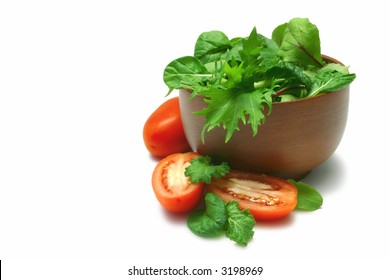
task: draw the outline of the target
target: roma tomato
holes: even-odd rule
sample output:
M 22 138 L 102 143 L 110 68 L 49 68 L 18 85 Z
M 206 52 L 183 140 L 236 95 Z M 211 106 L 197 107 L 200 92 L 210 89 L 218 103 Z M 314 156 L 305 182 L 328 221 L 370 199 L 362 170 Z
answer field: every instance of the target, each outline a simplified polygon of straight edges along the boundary
M 294 210 L 297 203 L 297 189 L 292 184 L 285 180 L 267 175 L 232 170 L 224 177 L 212 180 L 210 185 L 207 186 L 207 191 L 217 194 L 224 201 L 234 200 L 238 201 L 240 209 L 248 209 L 256 220 L 272 220 L 284 217 Z
M 143 137 L 145 145 L 148 150 L 153 156 L 160 157 L 165 157 L 171 154 L 176 153 L 189 151 L 190 147 L 185 136 L 180 113 L 179 102 L 179 98 L 175 97 L 166 101 L 155 110 L 146 121 L 143 130 Z
M 152 176 L 152 186 L 157 199 L 163 207 L 169 211 L 177 213 L 182 213 L 187 212 L 195 208 L 201 199 L 204 192 L 203 183 L 192 183 L 189 178 L 184 175 L 185 169 L 190 163 L 191 160 L 202 155 L 194 152 L 190 152 L 188 153 L 179 153 L 173 154 L 161 160 L 157 165 Z

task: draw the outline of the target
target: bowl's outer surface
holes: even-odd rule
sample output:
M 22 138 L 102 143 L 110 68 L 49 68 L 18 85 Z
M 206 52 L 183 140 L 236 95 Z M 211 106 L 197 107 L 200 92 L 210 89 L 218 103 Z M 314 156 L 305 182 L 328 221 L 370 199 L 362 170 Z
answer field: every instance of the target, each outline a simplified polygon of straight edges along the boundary
M 338 91 L 310 98 L 302 99 L 295 101 L 273 104 L 272 113 L 266 117 L 265 123 L 259 126 L 257 135 L 253 137 L 250 125 L 240 125 L 240 130 L 235 132 L 229 141 L 225 143 L 226 132 L 221 126 L 205 133 L 205 142 L 202 143 L 201 134 L 204 121 L 203 117 L 195 116 L 193 112 L 201 111 L 205 104 L 202 97 L 198 96 L 190 100 L 190 92 L 183 89 L 179 91 L 180 106 L 184 130 L 187 138 L 192 149 L 204 155 L 210 155 L 215 161 L 227 161 L 232 169 L 259 172 L 284 178 L 289 178 L 298 180 L 302 178 L 312 169 L 322 163 L 332 155 L 337 148 L 342 138 L 347 122 L 349 98 L 349 86 Z

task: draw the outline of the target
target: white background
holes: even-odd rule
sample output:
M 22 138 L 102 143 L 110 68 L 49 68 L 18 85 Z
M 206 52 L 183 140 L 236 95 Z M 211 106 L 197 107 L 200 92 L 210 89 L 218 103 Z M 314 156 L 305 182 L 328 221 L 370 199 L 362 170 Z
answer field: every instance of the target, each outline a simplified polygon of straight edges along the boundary
M 282 277 L 328 279 L 332 276 L 386 278 L 390 257 L 389 202 L 389 144 L 388 127 L 390 94 L 389 90 L 388 13 L 383 1 L 327 1 L 320 4 L 310 1 L 136 1 L 96 1 L 78 0 L 56 1 L 14 1 L 0 2 L 0 257 L 3 261 L 3 279 L 131 279 L 125 272 L 134 265 L 164 267 L 170 266 L 208 267 L 215 268 L 237 265 L 265 266 L 264 279 L 278 279 Z M 186 227 L 186 218 L 168 214 L 161 209 L 152 192 L 151 175 L 156 162 L 145 149 L 142 137 L 143 125 L 152 111 L 165 100 L 167 89 L 162 79 L 163 68 L 172 60 L 183 55 L 191 55 L 196 38 L 202 31 L 223 30 L 229 37 L 247 36 L 255 25 L 259 33 L 270 37 L 273 28 L 295 17 L 307 17 L 319 27 L 323 52 L 344 62 L 357 76 L 351 87 L 350 113 L 344 137 L 336 153 L 325 163 L 310 174 L 304 181 L 318 188 L 325 200 L 321 210 L 309 213 L 297 212 L 282 221 L 256 225 L 254 238 L 245 249 L 224 238 L 208 240 L 193 235 Z

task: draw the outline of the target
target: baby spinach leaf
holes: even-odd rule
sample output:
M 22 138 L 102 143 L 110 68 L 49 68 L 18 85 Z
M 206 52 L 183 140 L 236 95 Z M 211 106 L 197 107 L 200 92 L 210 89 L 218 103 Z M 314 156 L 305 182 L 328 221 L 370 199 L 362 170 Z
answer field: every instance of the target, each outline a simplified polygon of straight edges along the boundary
M 293 101 L 299 99 L 295 96 L 290 94 L 284 94 L 280 96 L 280 102 L 284 102 Z
M 310 89 L 312 81 L 311 81 L 310 77 L 305 74 L 300 67 L 288 62 L 280 62 L 273 67 L 268 70 L 265 77 L 268 79 L 273 79 L 278 81 L 278 85 L 280 86 L 280 90 L 284 90 L 284 92 L 288 91 L 290 95 L 295 93 L 290 89 L 299 89 L 297 97 L 302 97 L 303 93 L 302 89 L 305 89 L 306 93 Z
M 355 79 L 356 75 L 354 74 L 344 74 L 340 72 L 336 71 L 329 70 L 327 71 L 319 71 L 314 77 L 312 87 L 308 97 L 312 97 L 322 93 L 330 92 L 338 90 L 346 86 L 351 83 Z
M 284 34 L 287 27 L 288 23 L 283 23 L 275 28 L 272 33 L 272 40 L 279 46 L 281 46 L 282 43 L 284 38 Z
M 285 61 L 294 63 L 305 66 L 309 65 L 313 65 L 318 67 L 322 67 L 324 63 L 322 59 L 321 53 L 319 33 L 317 27 L 306 18 L 294 18 L 287 23 L 279 26 L 273 31 L 272 37 L 274 41 L 278 43 L 279 47 L 279 54 L 283 59 Z
M 205 237 L 209 237 L 216 236 L 224 232 L 224 227 L 226 223 L 227 219 L 227 214 L 225 208 L 224 202 L 216 195 L 211 193 L 207 193 L 205 197 L 205 209 L 200 209 L 195 211 L 191 213 L 188 219 L 187 224 L 190 229 L 194 234 Z
M 229 201 L 225 203 L 227 214 L 227 221 L 226 236 L 230 239 L 241 245 L 246 245 L 252 238 L 254 234 L 253 229 L 256 223 L 255 219 L 250 212 L 246 209 L 241 211 L 238 206 L 239 203 L 234 200 L 233 201 Z
M 334 63 L 327 63 L 325 66 L 318 70 L 318 72 L 327 71 L 335 71 L 339 72 L 343 74 L 349 74 L 349 70 L 348 67 L 345 66 L 340 64 Z
M 229 39 L 223 32 L 219 31 L 211 31 L 209 32 L 203 32 L 198 38 L 195 45 L 194 57 L 198 58 L 201 62 L 206 63 L 213 61 L 219 60 L 224 53 L 232 47 Z
M 323 199 L 321 195 L 317 190 L 302 182 L 297 182 L 293 180 L 287 180 L 294 185 L 297 188 L 298 192 L 298 201 L 295 209 L 300 210 L 313 211 L 318 209 L 322 206 L 323 202 Z
M 197 58 L 189 56 L 185 56 L 177 59 L 168 64 L 164 71 L 163 77 L 165 82 L 168 86 L 170 90 L 181 88 L 194 89 L 196 85 L 204 81 L 212 76 L 207 70 L 205 66 Z

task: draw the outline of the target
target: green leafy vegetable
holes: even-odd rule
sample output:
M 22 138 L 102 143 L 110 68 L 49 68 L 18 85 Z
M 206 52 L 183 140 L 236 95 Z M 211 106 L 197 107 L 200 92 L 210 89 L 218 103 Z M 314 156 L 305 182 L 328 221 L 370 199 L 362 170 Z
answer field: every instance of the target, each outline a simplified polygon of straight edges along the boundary
M 216 236 L 224 232 L 224 227 L 226 223 L 227 219 L 227 214 L 225 208 L 224 203 L 218 196 L 211 193 L 207 193 L 205 197 L 205 209 L 201 209 L 197 210 L 190 214 L 188 219 L 187 224 L 191 231 L 197 235 L 201 236 L 206 237 Z
M 232 46 L 227 36 L 223 32 L 219 31 L 211 31 L 209 32 L 205 32 L 200 35 L 195 45 L 194 57 L 198 58 L 198 59 L 204 63 L 219 60 L 226 51 L 232 47 Z
M 300 64 L 305 66 L 310 65 L 321 67 L 324 65 L 321 54 L 319 32 L 317 28 L 314 24 L 310 23 L 308 19 L 304 18 L 295 18 L 286 23 L 279 26 L 275 29 L 272 35 L 273 40 L 278 44 L 280 48 L 278 53 L 282 57 L 284 61 Z
M 191 231 L 195 234 L 204 237 L 214 237 L 220 235 L 225 232 L 227 237 L 238 244 L 246 246 L 252 238 L 254 234 L 253 228 L 255 224 L 255 220 L 248 210 L 241 211 L 238 206 L 238 201 L 233 201 L 223 202 L 220 197 L 212 193 L 207 193 L 205 197 L 205 209 L 199 209 L 190 214 L 187 224 Z
M 187 56 L 175 60 L 170 63 L 166 68 L 164 72 L 164 81 L 169 87 L 171 91 L 178 88 L 184 88 L 193 89 L 193 85 L 205 81 L 207 78 L 212 76 L 207 70 L 203 64 L 197 59 L 191 56 Z
M 206 96 L 213 97 L 209 99 L 205 99 L 205 101 L 209 106 L 196 114 L 197 115 L 206 117 L 206 121 L 203 127 L 201 138 L 204 140 L 205 133 L 222 124 L 222 125 L 227 131 L 225 142 L 228 142 L 235 130 L 239 130 L 239 122 L 251 124 L 253 135 L 257 134 L 259 124 L 265 121 L 264 109 L 265 105 L 272 106 L 272 97 L 273 91 L 262 88 L 254 91 L 242 92 L 238 95 L 233 91 L 214 91 L 214 94 Z
M 254 136 L 257 134 L 259 126 L 265 123 L 267 115 L 272 112 L 272 103 L 277 102 L 284 102 L 313 96 L 338 90 L 350 84 L 356 78 L 355 74 L 349 74 L 348 68 L 339 64 L 329 63 L 322 58 L 321 53 L 319 32 L 316 26 L 305 18 L 295 18 L 276 27 L 272 33 L 272 40 L 258 33 L 254 27 L 249 36 L 230 39 L 221 31 L 204 32 L 198 38 L 195 45 L 194 57 L 188 56 L 177 59 L 168 64 L 164 71 L 164 80 L 169 89 L 169 93 L 174 89 L 186 88 L 192 91 L 193 96 L 198 95 L 203 97 L 206 105 L 204 109 L 193 114 L 204 117 L 205 121 L 201 135 L 203 142 L 206 133 L 217 127 L 223 127 L 226 131 L 225 142 L 229 141 L 235 131 L 239 130 L 241 125 L 250 125 Z
M 322 206 L 323 202 L 323 199 L 321 195 L 317 190 L 302 182 L 297 182 L 293 180 L 287 180 L 291 183 L 298 189 L 298 200 L 297 204 L 296 209 L 300 210 L 313 211 L 318 209 Z
M 226 236 L 230 239 L 241 245 L 246 245 L 252 238 L 254 234 L 253 228 L 256 222 L 254 218 L 250 212 L 246 209 L 241 211 L 238 206 L 239 202 L 232 200 L 234 201 L 229 201 L 225 203 L 226 210 L 228 214 L 226 233 Z
M 335 91 L 340 89 L 351 83 L 355 78 L 355 74 L 344 74 L 341 72 L 332 70 L 324 69 L 320 69 L 314 77 L 312 87 L 308 97 L 312 97 L 321 93 Z
M 190 165 L 185 169 L 185 176 L 190 177 L 191 182 L 197 183 L 202 182 L 210 185 L 211 178 L 219 178 L 227 174 L 230 170 L 229 166 L 225 161 L 219 165 L 211 165 L 211 156 L 201 156 L 203 157 L 198 157 L 190 161 Z

